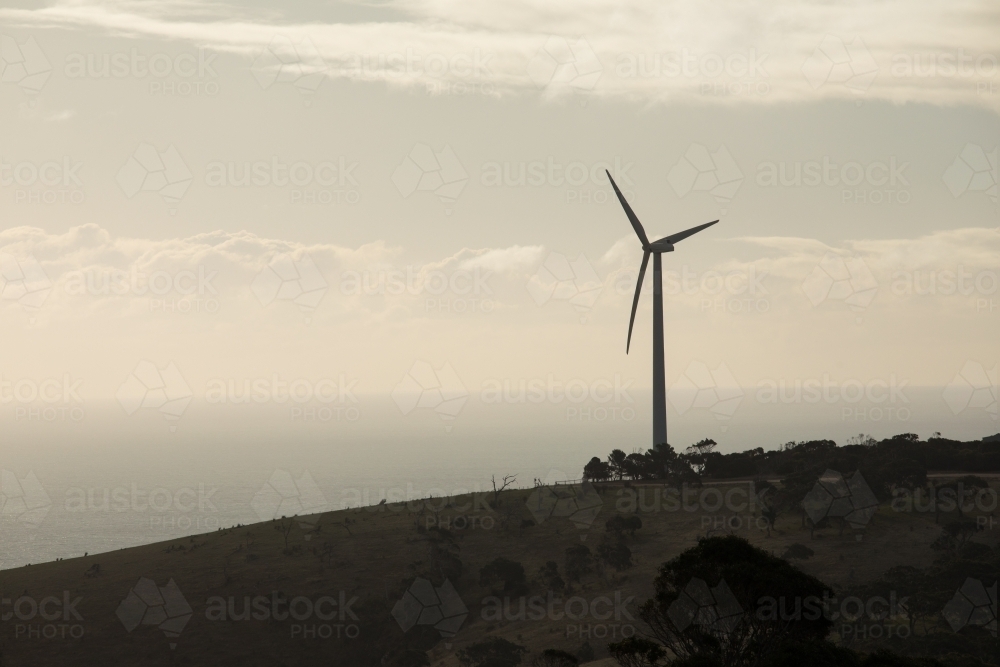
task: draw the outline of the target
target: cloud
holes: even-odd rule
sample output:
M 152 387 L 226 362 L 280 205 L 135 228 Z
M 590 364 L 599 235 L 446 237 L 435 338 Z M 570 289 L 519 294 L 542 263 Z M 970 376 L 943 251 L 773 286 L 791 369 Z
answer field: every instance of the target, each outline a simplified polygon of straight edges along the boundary
M 544 249 L 540 246 L 522 246 L 517 245 L 506 248 L 471 251 L 475 255 L 458 261 L 459 268 L 467 270 L 477 268 L 498 273 L 506 273 L 523 271 L 527 270 L 540 261 Z
M 891 273 L 902 271 L 955 271 L 961 265 L 968 269 L 996 270 L 1000 263 L 1000 233 L 993 229 L 981 228 L 962 228 L 940 231 L 911 239 L 875 239 L 845 240 L 835 247 L 814 239 L 795 237 L 738 237 L 734 242 L 763 248 L 769 252 L 757 261 L 775 276 L 800 280 L 803 267 L 810 268 L 831 252 L 862 258 L 875 274 L 891 280 Z
M 112 5 L 94 0 L 73 0 L 38 9 L 2 9 L 0 16 L 6 23 L 31 28 L 70 28 L 99 30 L 123 36 L 186 41 L 255 58 L 277 35 L 299 40 L 307 36 L 328 68 L 326 76 L 358 81 L 382 81 L 391 86 L 407 87 L 457 81 L 488 83 L 498 95 L 538 91 L 527 66 L 552 36 L 586 42 L 604 69 L 589 95 L 644 100 L 688 101 L 703 104 L 764 103 L 826 99 L 870 99 L 950 105 L 955 103 L 998 108 L 998 96 L 977 95 L 976 83 L 994 81 L 996 65 L 995 33 L 1000 9 L 982 0 L 872 3 L 847 7 L 814 1 L 770 3 L 767 10 L 733 0 L 715 5 L 649 0 L 624 5 L 608 0 L 518 0 L 502 3 L 449 0 L 397 0 L 374 6 L 359 5 L 343 9 L 341 21 L 333 21 L 321 6 L 297 7 L 294 20 L 275 12 L 253 11 L 228 5 L 181 2 L 129 2 Z M 944 66 L 928 77 L 906 72 L 917 53 L 924 72 L 929 59 L 956 58 L 956 43 L 971 57 L 993 57 L 993 72 L 986 69 L 960 77 Z M 408 50 L 421 58 L 413 68 L 392 62 Z M 852 84 L 860 72 L 864 85 Z
M 352 248 L 323 243 L 311 244 L 261 237 L 247 231 L 229 232 L 218 230 L 181 238 L 152 239 L 114 236 L 93 222 L 57 234 L 26 226 L 0 231 L 0 251 L 17 258 L 35 257 L 55 287 L 53 297 L 45 303 L 50 313 L 69 317 L 93 310 L 104 316 L 148 314 L 149 309 L 137 308 L 135 300 L 153 298 L 143 287 L 155 273 L 165 282 L 182 273 L 212 275 L 212 297 L 226 302 L 229 321 L 266 315 L 252 287 L 257 276 L 278 257 L 305 258 L 314 265 L 336 297 L 325 299 L 323 307 L 338 313 L 401 319 L 426 316 L 426 299 L 444 292 L 446 296 L 464 295 L 499 298 L 495 292 L 520 295 L 528 274 L 544 254 L 541 246 L 463 249 L 445 258 L 406 262 L 404 249 L 377 241 Z M 397 292 L 385 289 L 390 274 L 402 276 L 407 288 Z M 182 299 L 185 295 L 172 288 L 162 299 Z M 120 287 L 116 294 L 113 282 L 128 282 L 130 288 Z M 359 289 L 341 288 L 348 279 Z M 138 280 L 138 290 L 130 286 Z

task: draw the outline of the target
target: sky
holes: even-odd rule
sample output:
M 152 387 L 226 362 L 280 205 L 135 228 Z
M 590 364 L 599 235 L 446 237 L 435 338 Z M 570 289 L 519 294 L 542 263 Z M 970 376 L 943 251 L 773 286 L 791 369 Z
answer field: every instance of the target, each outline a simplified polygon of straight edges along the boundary
M 607 181 L 611 172 L 653 239 L 715 219 L 721 221 L 664 256 L 668 419 L 676 448 L 712 436 L 725 451 L 807 438 L 908 432 L 975 439 L 997 432 L 997 364 L 1000 359 L 1000 225 L 997 199 L 1000 92 L 1000 10 L 990 2 L 694 2 L 430 1 L 264 3 L 76 0 L 69 2 L 5 2 L 0 14 L 0 417 L 12 469 L 55 468 L 66 451 L 141 454 L 144 441 L 172 450 L 224 452 L 364 443 L 378 460 L 410 460 L 406 442 L 445 448 L 455 466 L 511 465 L 522 456 L 549 456 L 539 469 L 561 465 L 572 473 L 591 456 L 649 446 L 652 301 L 647 277 L 628 356 L 625 340 L 641 249 Z

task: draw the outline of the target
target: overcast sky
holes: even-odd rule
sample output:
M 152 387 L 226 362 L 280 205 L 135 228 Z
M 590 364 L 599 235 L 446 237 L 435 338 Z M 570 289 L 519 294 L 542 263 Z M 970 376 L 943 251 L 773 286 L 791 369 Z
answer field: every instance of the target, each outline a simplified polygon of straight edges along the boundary
M 402 419 L 419 412 L 450 422 L 469 400 L 485 409 L 496 386 L 581 381 L 589 396 L 579 405 L 597 409 L 616 376 L 639 392 L 650 387 L 651 298 L 648 276 L 629 356 L 624 343 L 641 249 L 603 174 L 611 171 L 653 238 L 719 218 L 721 223 L 681 243 L 665 258 L 667 366 L 672 425 L 705 411 L 728 421 L 741 415 L 727 400 L 739 391 L 745 404 L 766 404 L 768 387 L 828 381 L 865 397 L 835 399 L 853 408 L 903 406 L 886 386 L 932 387 L 932 405 L 976 438 L 997 431 L 997 363 L 1000 358 L 1000 217 L 997 200 L 1000 87 L 1000 12 L 993 2 L 679 2 L 402 0 L 383 2 L 297 2 L 286 10 L 254 2 L 138 1 L 15 2 L 0 8 L 0 295 L 0 410 L 8 425 L 47 407 L 117 403 L 115 418 L 182 424 L 190 401 L 206 406 L 260 378 L 272 402 L 275 378 L 321 394 L 303 406 L 351 405 L 361 395 L 391 395 Z

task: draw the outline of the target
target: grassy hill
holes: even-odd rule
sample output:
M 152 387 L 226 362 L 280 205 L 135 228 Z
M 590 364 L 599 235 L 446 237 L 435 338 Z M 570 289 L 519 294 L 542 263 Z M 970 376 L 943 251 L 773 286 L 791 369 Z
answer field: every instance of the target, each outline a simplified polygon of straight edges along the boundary
M 526 647 L 522 664 L 530 664 L 546 649 L 560 649 L 603 666 L 609 642 L 642 630 L 637 607 L 651 596 L 658 566 L 708 536 L 733 533 L 778 556 L 805 545 L 814 555 L 793 562 L 840 593 L 873 583 L 891 568 L 906 566 L 926 571 L 941 557 L 942 526 L 959 515 L 897 511 L 884 502 L 866 526 L 834 525 L 808 528 L 799 513 L 779 514 L 770 532 L 747 482 L 704 482 L 681 499 L 660 483 L 618 481 L 584 486 L 549 487 L 367 507 L 241 526 L 183 539 L 0 572 L 0 665 L 416 665 L 459 665 L 459 651 L 496 636 Z M 990 512 L 976 510 L 963 516 L 982 525 L 971 541 L 996 550 L 998 530 Z M 924 631 L 954 634 L 939 615 L 928 614 Z M 635 515 L 642 527 L 632 531 L 608 520 Z M 250 619 L 236 620 L 243 614 L 250 601 Z

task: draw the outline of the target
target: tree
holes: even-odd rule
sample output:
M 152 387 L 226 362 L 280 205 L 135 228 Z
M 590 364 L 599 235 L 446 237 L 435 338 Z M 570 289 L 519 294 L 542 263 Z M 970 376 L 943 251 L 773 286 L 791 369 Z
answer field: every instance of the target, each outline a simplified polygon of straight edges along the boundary
M 796 600 L 811 598 L 821 601 L 828 588 L 817 579 L 800 571 L 789 563 L 753 546 L 744 539 L 734 536 L 703 538 L 697 545 L 662 565 L 655 581 L 655 597 L 641 606 L 640 615 L 660 645 L 680 659 L 712 659 L 727 667 L 740 667 L 763 664 L 781 645 L 790 642 L 806 643 L 823 640 L 832 623 L 821 615 L 803 614 L 790 620 L 781 618 L 776 610 L 781 600 L 786 605 Z M 710 613 L 701 613 L 695 598 L 702 599 L 707 586 L 715 602 Z
M 932 549 L 948 552 L 956 558 L 960 557 L 975 535 L 981 528 L 976 521 L 970 520 L 948 522 L 943 528 L 942 533 L 931 545 Z
M 499 557 L 480 569 L 480 585 L 492 588 L 502 583 L 502 592 L 515 595 L 524 592 L 527 588 L 524 568 L 521 564 L 504 558 Z
M 615 449 L 608 455 L 608 463 L 612 476 L 617 480 L 621 480 L 625 474 L 625 460 L 628 458 L 625 452 L 619 449 Z
M 500 487 L 497 486 L 497 481 L 494 474 L 491 478 L 493 489 L 493 508 L 496 509 L 499 504 L 499 499 L 500 493 L 507 489 L 511 485 L 516 482 L 516 475 L 505 475 L 502 480 Z
M 476 643 L 458 651 L 456 654 L 462 667 L 513 667 L 522 663 L 523 654 L 527 652 L 527 648 L 499 637 L 492 637 L 484 641 Z
M 655 473 L 650 464 L 650 460 L 645 454 L 638 452 L 633 452 L 627 456 L 623 464 L 623 470 L 625 475 L 632 479 L 642 479 L 651 478 Z
M 607 481 L 611 476 L 611 470 L 610 465 L 606 462 L 602 461 L 597 457 L 593 457 L 584 468 L 583 473 L 583 479 L 590 481 Z
M 294 517 L 290 518 L 282 515 L 276 524 L 274 525 L 274 529 L 282 533 L 284 544 L 284 551 L 288 553 L 288 540 L 292 529 L 294 525 Z

